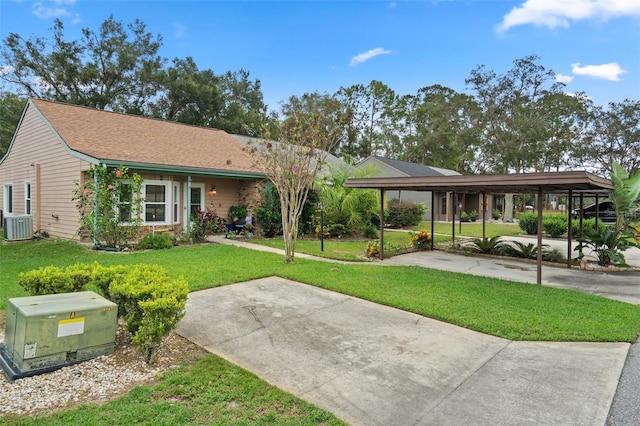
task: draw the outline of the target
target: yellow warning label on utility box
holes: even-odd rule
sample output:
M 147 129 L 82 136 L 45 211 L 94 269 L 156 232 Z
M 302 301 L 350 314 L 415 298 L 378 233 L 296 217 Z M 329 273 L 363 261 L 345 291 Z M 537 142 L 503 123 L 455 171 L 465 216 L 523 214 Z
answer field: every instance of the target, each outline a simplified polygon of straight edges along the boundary
M 85 318 L 81 317 L 79 318 L 67 319 L 58 321 L 58 330 L 57 337 L 62 337 L 74 335 L 83 334 L 84 330 Z

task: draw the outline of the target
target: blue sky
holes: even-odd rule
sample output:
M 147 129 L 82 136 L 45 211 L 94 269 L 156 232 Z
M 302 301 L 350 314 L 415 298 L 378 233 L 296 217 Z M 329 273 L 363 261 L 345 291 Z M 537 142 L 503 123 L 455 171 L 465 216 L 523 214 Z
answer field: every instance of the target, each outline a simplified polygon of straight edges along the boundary
M 440 84 L 461 92 L 468 92 L 465 81 L 476 66 L 481 65 L 500 74 L 507 72 L 515 60 L 533 54 L 540 56 L 542 65 L 556 72 L 565 83 L 568 94 L 583 91 L 598 105 L 630 99 L 640 100 L 640 2 L 633 0 L 519 0 L 349 1 L 282 1 L 140 0 L 136 1 L 94 0 L 0 0 L 0 38 L 5 39 L 11 31 L 25 37 L 48 36 L 53 19 L 57 17 L 65 23 L 65 34 L 70 38 L 80 38 L 80 29 L 87 27 L 94 30 L 112 13 L 117 21 L 128 23 L 140 18 L 151 33 L 163 35 L 163 45 L 160 54 L 169 59 L 192 56 L 200 69 L 211 69 L 217 74 L 244 68 L 261 81 L 266 103 L 273 109 L 290 96 L 315 91 L 333 93 L 342 87 L 380 80 L 400 95 L 415 94 L 420 87 Z

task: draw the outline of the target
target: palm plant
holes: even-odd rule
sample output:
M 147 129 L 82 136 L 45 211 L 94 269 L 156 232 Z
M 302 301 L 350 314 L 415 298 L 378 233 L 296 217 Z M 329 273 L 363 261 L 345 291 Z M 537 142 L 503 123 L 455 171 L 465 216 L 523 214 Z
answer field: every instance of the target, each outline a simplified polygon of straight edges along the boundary
M 614 163 L 610 177 L 614 186 L 613 190 L 610 194 L 610 198 L 615 207 L 617 218 L 616 216 L 615 234 L 620 237 L 633 231 L 632 223 L 639 220 L 640 216 L 640 172 L 631 177 L 618 163 Z
M 519 241 L 512 241 L 513 245 L 510 251 L 513 256 L 522 258 L 531 259 L 537 259 L 537 254 L 538 246 L 533 243 L 528 243 L 526 244 Z M 548 247 L 548 245 L 542 244 L 543 254 Z
M 471 245 L 470 246 L 472 249 L 484 254 L 501 254 L 507 246 L 504 242 L 500 240 L 500 236 L 495 236 L 491 238 L 477 238 L 471 241 Z
M 320 191 L 320 197 L 323 205 L 325 221 L 328 224 L 340 224 L 344 226 L 352 232 L 359 231 L 368 225 L 371 217 L 379 208 L 378 198 L 376 194 L 373 190 L 366 190 L 347 188 L 343 185 L 349 177 L 366 177 L 372 172 L 368 170 L 348 170 L 341 168 L 330 168 L 331 173 L 329 177 L 318 184 Z

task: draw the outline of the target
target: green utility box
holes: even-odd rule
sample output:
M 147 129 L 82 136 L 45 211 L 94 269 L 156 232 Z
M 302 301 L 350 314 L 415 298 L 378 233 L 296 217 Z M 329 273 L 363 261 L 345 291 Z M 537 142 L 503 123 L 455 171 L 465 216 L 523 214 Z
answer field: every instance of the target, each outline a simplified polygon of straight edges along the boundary
M 0 363 L 8 379 L 12 381 L 17 378 L 39 374 L 103 355 L 114 353 L 117 322 L 117 305 L 93 292 L 82 292 L 13 298 L 8 300 L 6 314 L 5 343 L 0 345 Z

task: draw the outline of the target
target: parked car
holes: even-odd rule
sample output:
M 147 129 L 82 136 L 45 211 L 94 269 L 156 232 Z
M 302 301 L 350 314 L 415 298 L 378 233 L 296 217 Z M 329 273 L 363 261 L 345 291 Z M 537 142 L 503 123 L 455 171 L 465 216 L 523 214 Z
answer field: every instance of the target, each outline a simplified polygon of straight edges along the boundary
M 615 207 L 612 201 L 605 201 L 598 204 L 598 216 L 601 221 L 606 222 L 615 222 L 617 217 Z M 583 218 L 588 219 L 595 218 L 596 214 L 596 204 L 583 208 Z M 572 210 L 572 214 L 573 218 L 578 218 L 580 213 L 580 209 Z

